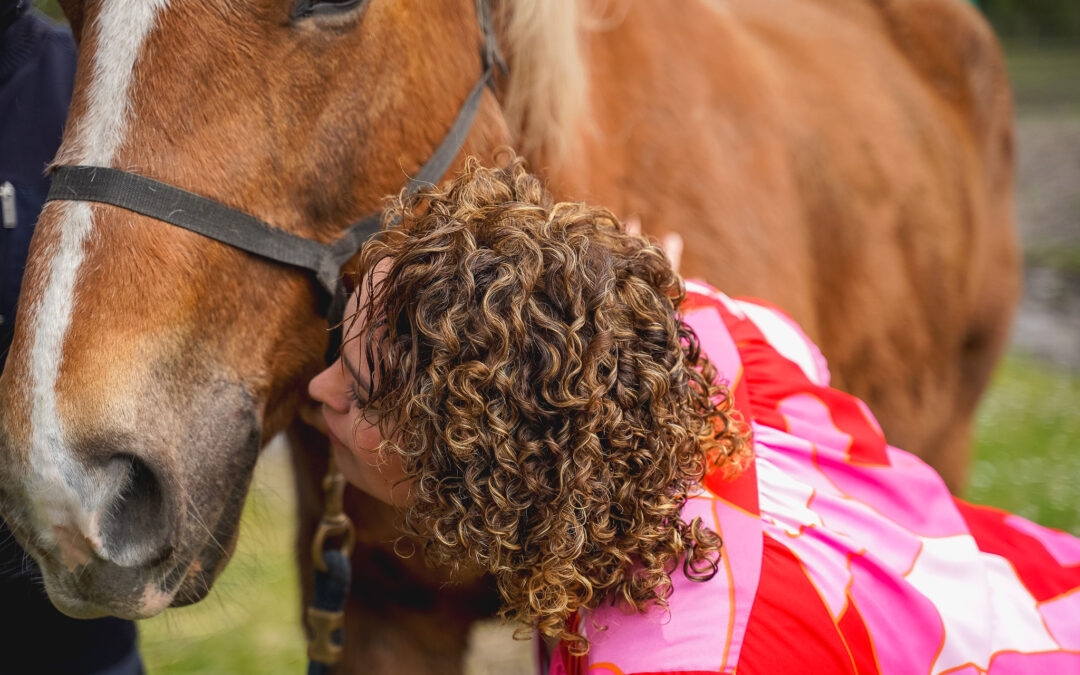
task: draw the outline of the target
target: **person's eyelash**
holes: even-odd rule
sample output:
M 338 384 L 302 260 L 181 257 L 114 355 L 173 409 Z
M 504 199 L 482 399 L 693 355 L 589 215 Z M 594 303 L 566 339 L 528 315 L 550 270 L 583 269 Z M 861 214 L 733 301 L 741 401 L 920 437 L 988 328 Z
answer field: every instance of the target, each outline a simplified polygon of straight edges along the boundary
M 366 397 L 360 393 L 356 383 L 350 383 L 347 390 L 348 397 L 352 401 L 356 408 L 366 414 L 370 412 L 377 413 L 379 409 L 378 404 L 371 404 Z
M 350 383 L 347 390 L 348 398 L 359 408 L 363 408 L 366 404 L 366 399 L 361 396 L 355 383 Z

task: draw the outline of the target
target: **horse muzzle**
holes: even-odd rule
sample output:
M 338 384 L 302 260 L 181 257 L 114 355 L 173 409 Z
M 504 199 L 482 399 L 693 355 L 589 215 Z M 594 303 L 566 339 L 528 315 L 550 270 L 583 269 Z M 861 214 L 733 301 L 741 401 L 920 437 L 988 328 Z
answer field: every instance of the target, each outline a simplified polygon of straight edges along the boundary
M 13 450 L 8 433 L 0 433 L 0 496 L 0 511 L 20 544 L 38 562 L 49 598 L 62 612 L 81 619 L 111 614 L 125 618 L 147 618 L 170 606 L 189 604 L 204 597 L 233 551 L 238 522 L 260 444 L 261 430 L 253 402 L 241 386 L 219 382 L 190 399 L 191 418 L 142 424 L 138 434 L 98 425 L 92 433 L 70 434 L 71 441 L 34 438 L 35 450 L 26 454 Z
M 165 474 L 132 454 L 117 453 L 93 467 L 78 469 L 69 465 L 61 471 L 34 472 L 20 490 L 26 498 L 7 498 L 4 516 L 18 541 L 37 562 L 51 600 L 63 612 L 79 619 L 112 614 L 135 619 L 154 615 L 169 605 L 175 590 L 164 586 L 172 568 L 180 564 L 175 553 L 183 524 L 175 497 L 167 492 Z

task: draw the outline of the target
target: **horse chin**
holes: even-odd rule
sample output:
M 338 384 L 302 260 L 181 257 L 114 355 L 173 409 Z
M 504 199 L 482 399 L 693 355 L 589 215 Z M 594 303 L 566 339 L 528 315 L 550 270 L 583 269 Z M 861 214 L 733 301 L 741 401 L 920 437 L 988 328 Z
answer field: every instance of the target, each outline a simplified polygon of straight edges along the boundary
M 75 619 L 91 619 L 106 616 L 114 616 L 126 619 L 144 619 L 157 615 L 172 604 L 173 595 L 161 589 L 155 581 L 145 581 L 146 574 L 141 570 L 118 568 L 107 561 L 98 561 L 69 572 L 49 571 L 47 564 L 41 568 L 45 588 L 51 602 L 62 613 Z
M 66 616 L 76 619 L 94 619 L 114 615 L 112 610 L 74 596 L 69 596 L 62 592 L 52 590 L 52 586 L 46 581 L 45 585 L 51 602 L 56 609 Z
M 192 605 L 202 600 L 208 595 L 217 575 L 213 572 L 199 571 L 191 573 L 179 587 L 169 606 L 175 608 Z
M 181 607 L 194 604 L 204 599 L 209 593 L 214 583 L 229 561 L 235 549 L 240 511 L 230 515 L 232 521 L 231 535 L 225 538 L 226 544 L 221 545 L 211 540 L 203 550 L 188 567 L 182 580 L 176 588 L 171 598 L 170 607 Z M 219 522 L 218 531 L 222 531 L 222 523 Z M 223 514 L 223 520 L 227 515 Z

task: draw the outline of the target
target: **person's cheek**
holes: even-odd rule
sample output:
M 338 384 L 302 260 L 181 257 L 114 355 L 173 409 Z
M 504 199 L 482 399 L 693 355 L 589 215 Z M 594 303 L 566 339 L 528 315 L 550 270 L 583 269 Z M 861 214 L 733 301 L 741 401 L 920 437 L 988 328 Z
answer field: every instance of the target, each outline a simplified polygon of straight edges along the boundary
M 367 477 L 363 467 L 357 460 L 353 452 L 334 444 L 333 451 L 336 465 L 349 483 L 362 490 L 367 491 Z
M 375 420 L 370 420 L 366 418 L 360 418 L 357 422 L 353 430 L 352 441 L 352 446 L 357 455 L 362 458 L 374 455 L 383 440 L 381 433 Z

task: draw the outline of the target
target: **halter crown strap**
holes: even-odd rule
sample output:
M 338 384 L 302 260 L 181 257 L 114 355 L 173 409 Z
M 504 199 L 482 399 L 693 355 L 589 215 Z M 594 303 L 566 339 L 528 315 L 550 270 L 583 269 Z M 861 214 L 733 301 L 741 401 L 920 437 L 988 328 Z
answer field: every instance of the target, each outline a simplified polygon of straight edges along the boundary
M 180 188 L 143 176 L 113 168 L 89 166 L 68 165 L 55 167 L 52 172 L 52 183 L 45 201 L 64 200 L 88 201 L 114 205 L 177 226 L 270 260 L 311 271 L 332 300 L 323 311 L 333 322 L 342 306 L 339 280 L 341 267 L 359 251 L 364 242 L 380 228 L 381 213 L 372 214 L 349 226 L 342 237 L 328 245 L 293 234 L 264 222 L 244 212 Z M 459 153 L 472 126 L 485 88 L 492 85 L 494 66 L 502 64 L 499 56 L 489 61 L 492 49 L 484 43 L 484 71 L 469 93 L 442 142 L 407 185 L 406 192 L 411 194 L 440 180 Z

